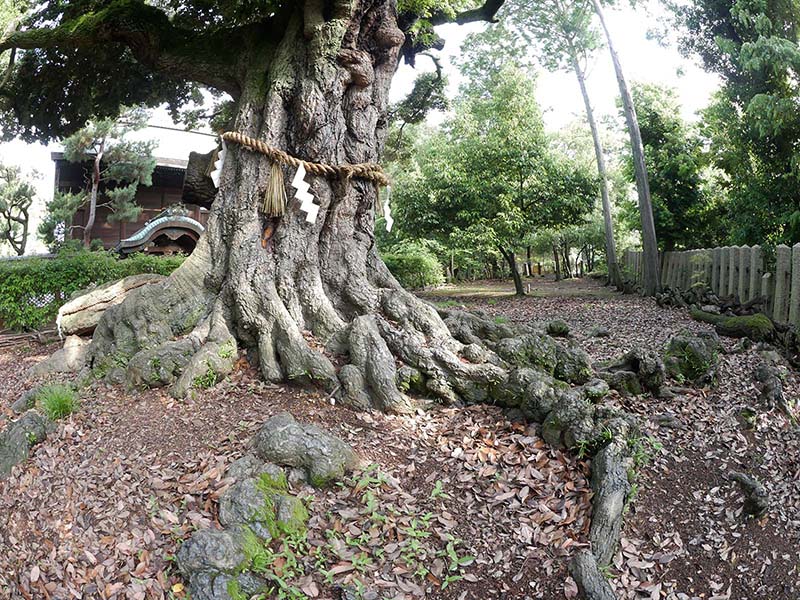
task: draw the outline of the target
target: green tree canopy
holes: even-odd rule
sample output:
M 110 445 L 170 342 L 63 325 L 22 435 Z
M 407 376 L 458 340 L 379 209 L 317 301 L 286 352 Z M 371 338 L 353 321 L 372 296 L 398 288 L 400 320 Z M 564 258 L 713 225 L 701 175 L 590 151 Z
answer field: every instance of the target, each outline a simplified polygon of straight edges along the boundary
M 203 87 L 238 100 L 246 86 L 264 86 L 265 80 L 248 80 L 254 56 L 268 56 L 278 45 L 299 3 L 289 0 L 219 1 L 193 0 L 56 0 L 40 3 L 19 1 L 19 10 L 34 7 L 0 41 L 0 53 L 11 49 L 13 66 L 0 87 L 0 125 L 4 138 L 47 141 L 66 138 L 91 119 L 117 118 L 124 106 L 153 106 L 168 104 L 176 120 L 186 103 L 203 101 L 198 90 Z M 442 44 L 432 28 L 438 24 L 492 19 L 505 0 L 399 0 L 399 23 L 407 37 L 403 53 L 412 63 L 416 52 Z M 350 3 L 338 0 L 308 11 L 320 23 L 347 15 Z M 0 20 L 15 12 L 17 5 L 0 5 Z
M 800 242 L 800 89 L 800 48 L 798 44 L 798 25 L 800 21 L 800 4 L 792 0 L 694 0 L 673 7 L 684 32 L 679 42 L 685 52 L 698 55 L 708 70 L 718 73 L 723 78 L 724 88 L 704 114 L 703 134 L 709 139 L 714 164 L 727 174 L 727 187 L 730 198 L 730 241 L 735 243 Z
M 711 193 L 711 187 L 703 176 L 707 172 L 702 140 L 698 133 L 682 119 L 680 106 L 674 89 L 652 84 L 642 84 L 633 87 L 633 96 L 643 141 L 652 197 L 657 236 L 662 249 L 669 251 L 679 248 L 693 248 L 710 247 L 720 242 L 720 221 L 722 204 Z M 626 166 L 626 174 L 630 182 L 634 180 L 633 166 L 629 156 Z M 635 208 L 631 203 L 628 208 L 629 217 L 634 217 Z
M 432 236 L 447 245 L 460 240 L 466 247 L 498 250 L 509 263 L 512 272 L 516 270 L 513 253 L 519 247 L 526 232 L 575 219 L 588 211 L 594 203 L 596 180 L 587 171 L 551 149 L 544 131 L 540 110 L 535 100 L 535 88 L 532 78 L 519 68 L 506 67 L 492 77 L 490 83 L 483 79 L 477 87 L 467 87 L 457 105 L 454 117 L 439 131 L 418 146 L 417 169 L 397 192 L 397 214 L 404 230 Z

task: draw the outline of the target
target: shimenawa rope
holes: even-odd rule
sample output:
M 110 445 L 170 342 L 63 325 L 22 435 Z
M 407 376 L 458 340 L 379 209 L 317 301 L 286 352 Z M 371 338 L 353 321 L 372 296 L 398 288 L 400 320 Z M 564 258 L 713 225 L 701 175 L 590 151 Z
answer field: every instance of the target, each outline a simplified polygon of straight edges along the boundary
M 266 155 L 274 162 L 278 162 L 295 168 L 302 164 L 309 173 L 330 178 L 348 179 L 357 178 L 372 181 L 381 186 L 390 186 L 390 180 L 379 164 L 370 162 L 353 164 L 332 165 L 305 161 L 290 155 L 284 151 L 269 145 L 264 142 L 237 132 L 229 131 L 222 134 L 222 138 L 227 142 L 233 142 L 243 146 L 248 149 Z
M 287 200 L 284 186 L 283 173 L 279 165 L 282 164 L 297 168 L 302 165 L 307 172 L 324 177 L 342 179 L 346 181 L 352 178 L 358 178 L 373 182 L 378 186 L 390 186 L 390 181 L 379 164 L 373 163 L 334 165 L 304 161 L 289 154 L 262 141 L 237 132 L 230 131 L 222 134 L 223 141 L 236 143 L 252 151 L 263 154 L 271 160 L 272 165 L 269 185 L 265 191 L 262 208 L 264 214 L 275 217 L 284 214 Z M 381 208 L 379 199 L 376 201 L 379 209 Z M 380 194 L 375 194 L 378 199 Z

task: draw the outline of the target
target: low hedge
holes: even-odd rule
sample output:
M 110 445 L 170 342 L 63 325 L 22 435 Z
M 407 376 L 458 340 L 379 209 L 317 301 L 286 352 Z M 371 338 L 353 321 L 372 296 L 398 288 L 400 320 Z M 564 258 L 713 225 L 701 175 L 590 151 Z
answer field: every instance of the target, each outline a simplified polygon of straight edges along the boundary
M 383 254 L 382 258 L 391 272 L 405 288 L 414 289 L 440 285 L 444 283 L 443 268 L 436 256 L 427 248 L 415 245 L 397 246 L 390 252 Z
M 60 307 L 75 293 L 90 287 L 141 273 L 152 273 L 168 275 L 184 261 L 184 256 L 159 257 L 141 254 L 122 259 L 112 252 L 66 251 L 53 258 L 35 258 L 0 262 L 0 327 L 21 330 L 37 329 L 53 321 Z

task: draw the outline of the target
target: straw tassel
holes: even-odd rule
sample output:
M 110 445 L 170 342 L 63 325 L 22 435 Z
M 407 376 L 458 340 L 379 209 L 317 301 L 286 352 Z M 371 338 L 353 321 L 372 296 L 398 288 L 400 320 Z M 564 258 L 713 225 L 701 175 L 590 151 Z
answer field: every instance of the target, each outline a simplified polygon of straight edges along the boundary
M 281 216 L 284 214 L 287 201 L 282 168 L 278 162 L 272 162 L 271 166 L 270 179 L 264 196 L 263 205 L 263 213 L 268 216 L 275 217 Z

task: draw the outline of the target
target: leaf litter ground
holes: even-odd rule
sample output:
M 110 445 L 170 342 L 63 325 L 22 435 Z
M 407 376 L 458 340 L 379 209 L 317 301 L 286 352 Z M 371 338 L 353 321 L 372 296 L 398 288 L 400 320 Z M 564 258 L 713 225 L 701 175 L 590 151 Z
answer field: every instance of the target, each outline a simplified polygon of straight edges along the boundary
M 293 491 L 309 499 L 308 555 L 292 572 L 295 586 L 310 598 L 339 598 L 338 586 L 365 587 L 366 597 L 466 599 L 576 598 L 577 591 L 564 566 L 576 549 L 585 547 L 591 510 L 586 462 L 546 446 L 534 427 L 510 423 L 497 408 L 439 409 L 408 416 L 362 415 L 333 405 L 314 391 L 263 384 L 244 362 L 231 379 L 187 402 L 175 401 L 159 390 L 130 393 L 102 385 L 83 396 L 80 412 L 59 423 L 58 430 L 0 485 L 0 598 L 183 598 L 186 592 L 171 559 L 180 543 L 198 528 L 217 526 L 217 499 L 233 482 L 225 476 L 227 466 L 246 451 L 248 441 L 267 417 L 287 409 L 299 419 L 317 423 L 350 442 L 365 460 L 365 467 L 341 485 L 322 492 L 299 486 Z M 750 430 L 737 418 L 742 405 L 757 405 L 752 353 L 724 355 L 717 389 L 688 391 L 668 401 L 643 398 L 613 400 L 644 417 L 663 448 L 638 476 L 638 494 L 628 513 L 621 547 L 608 574 L 621 598 L 768 598 L 777 600 L 797 598 L 800 497 L 797 432 L 781 414 L 762 413 Z M 650 300 L 617 295 L 589 281 L 559 283 L 534 281 L 535 298 L 509 298 L 505 287 L 488 284 L 438 292 L 432 300 L 447 298 L 500 317 L 527 323 L 560 318 L 568 321 L 578 341 L 597 361 L 617 356 L 635 345 L 659 349 L 671 332 L 684 327 L 703 330 L 682 311 L 658 309 Z M 0 424 L 11 416 L 7 408 L 27 386 L 24 371 L 56 348 L 24 345 L 0 350 L 0 375 L 7 384 L 0 394 Z M 772 493 L 773 511 L 762 521 L 747 521 L 741 514 L 742 497 L 725 475 L 735 469 L 756 473 Z M 611 330 L 610 338 L 588 338 L 588 331 L 599 324 Z M 792 373 L 785 385 L 791 400 L 798 397 L 797 375 Z

